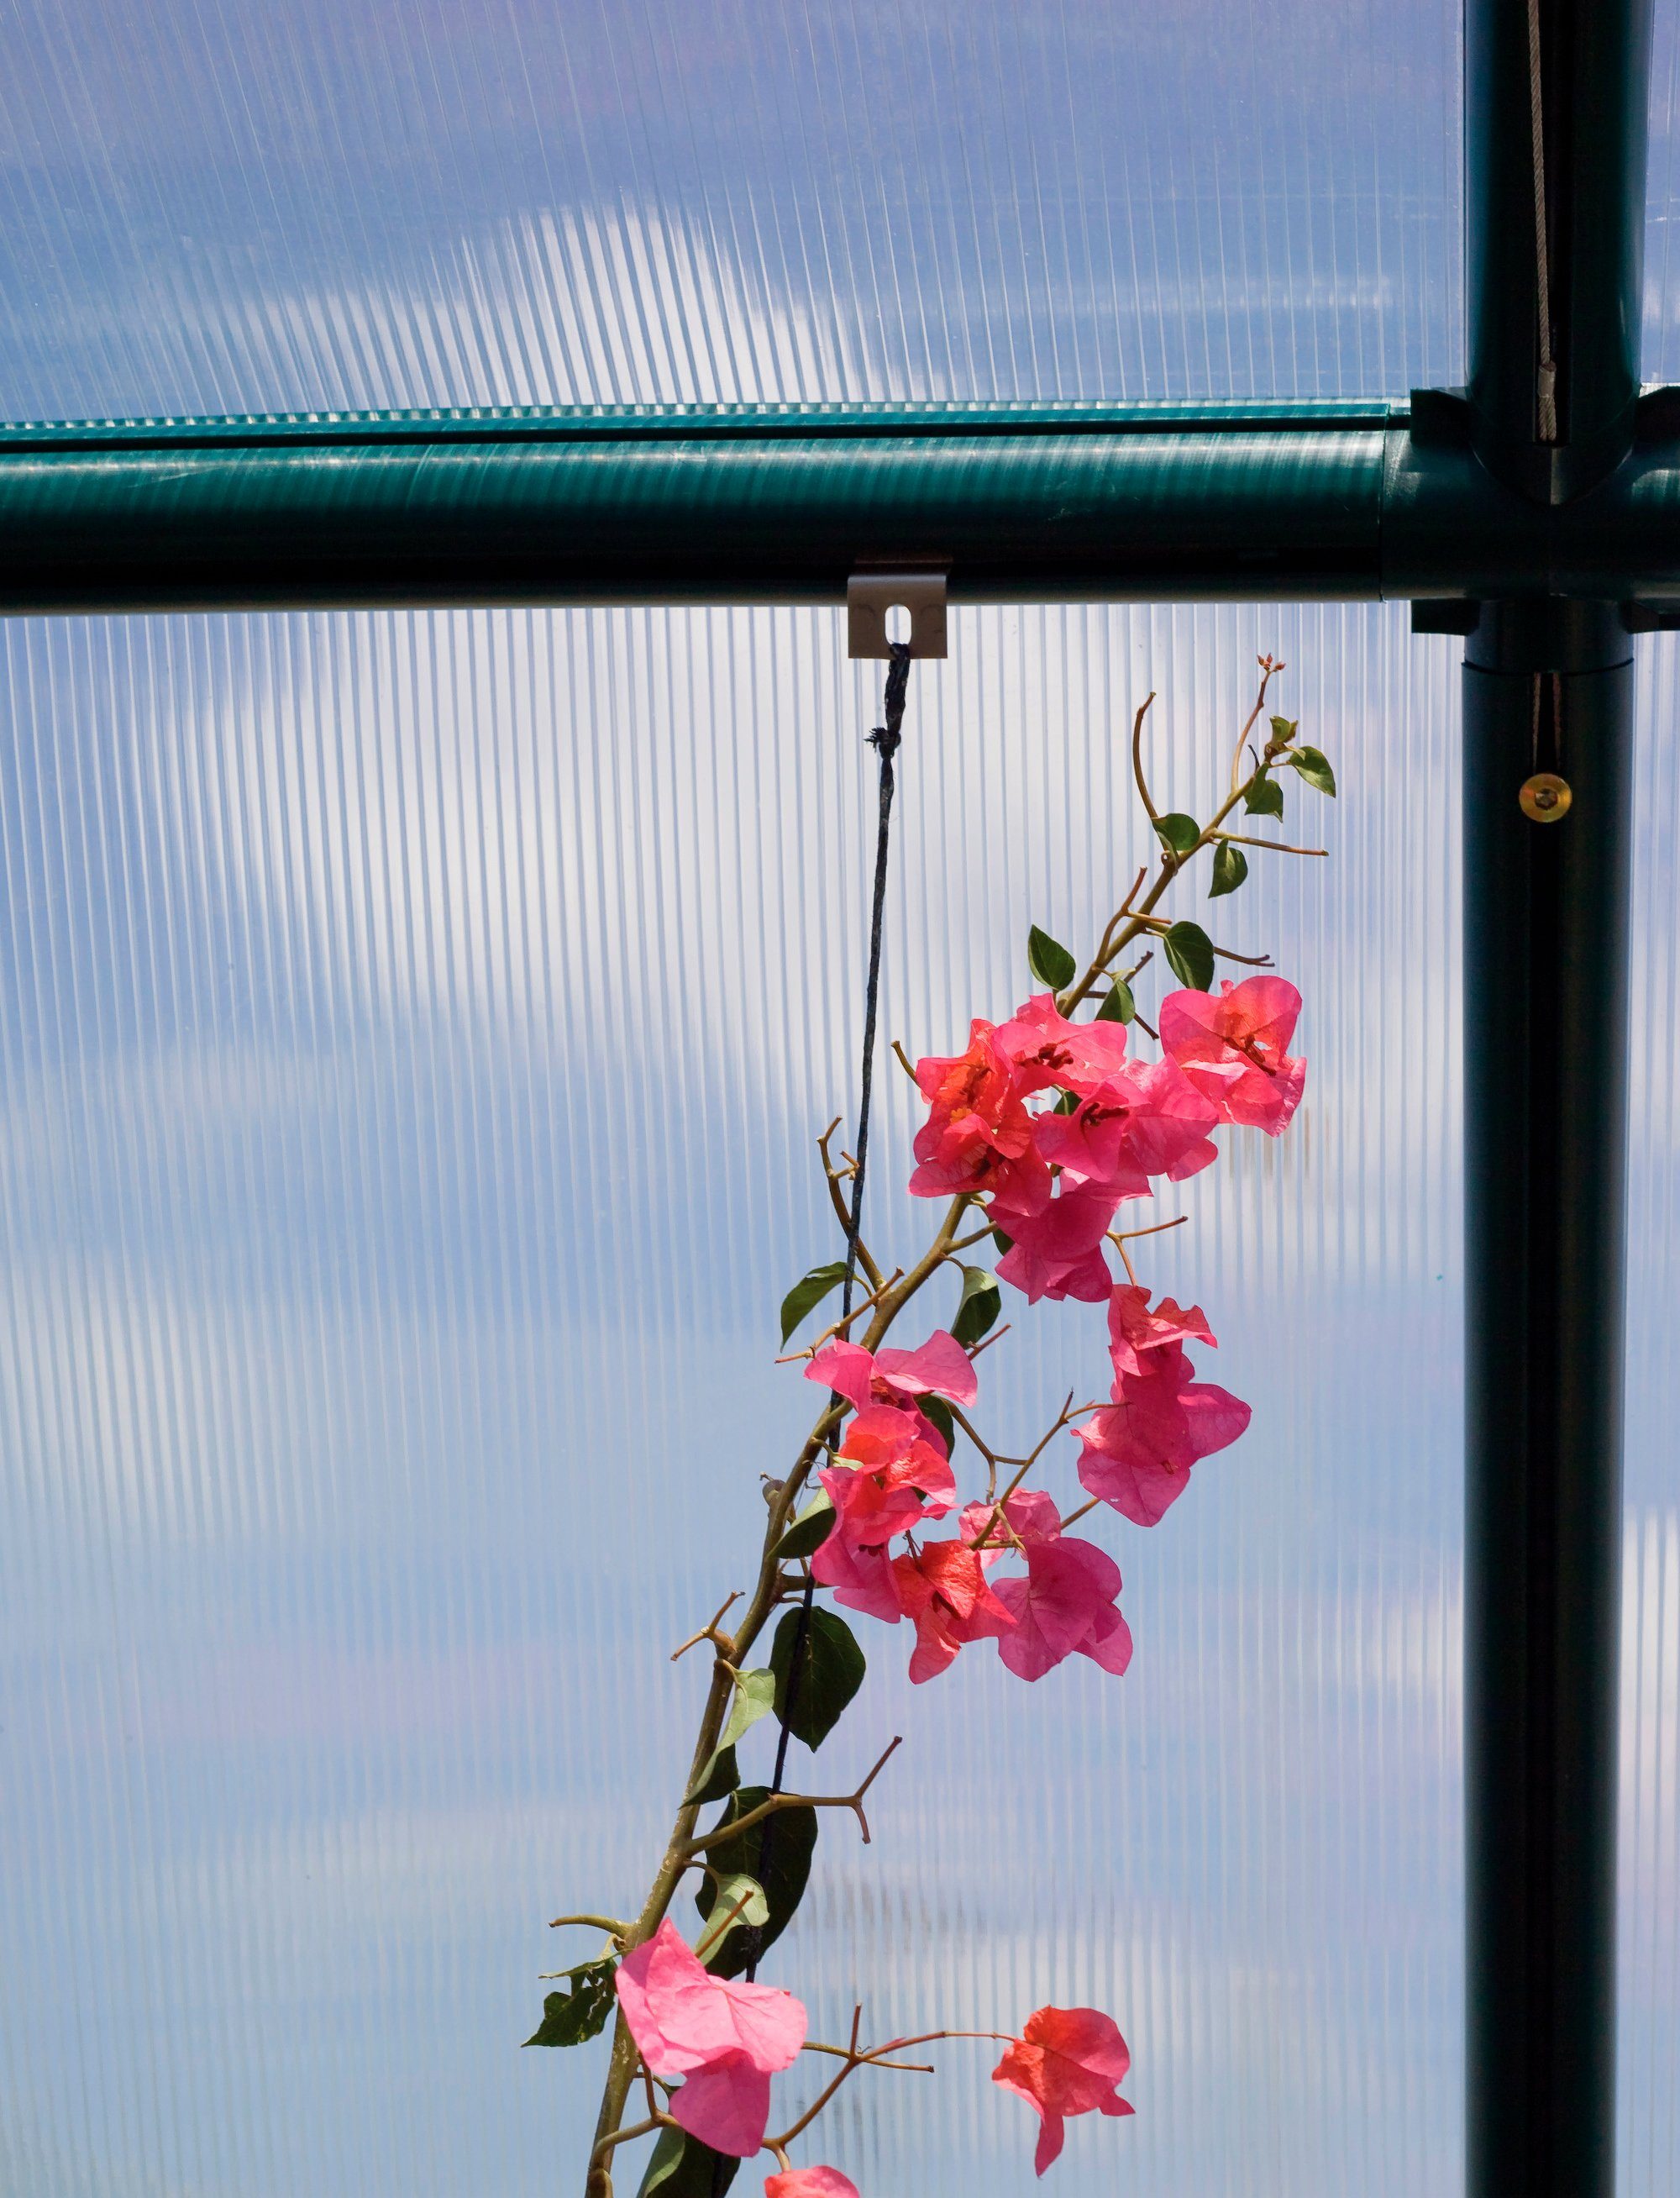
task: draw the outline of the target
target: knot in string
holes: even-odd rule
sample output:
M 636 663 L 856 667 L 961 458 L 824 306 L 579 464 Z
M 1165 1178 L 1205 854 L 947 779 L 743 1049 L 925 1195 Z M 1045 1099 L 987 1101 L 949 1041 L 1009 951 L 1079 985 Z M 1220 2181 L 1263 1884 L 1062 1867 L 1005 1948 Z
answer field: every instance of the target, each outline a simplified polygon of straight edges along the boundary
M 875 747 L 884 766 L 889 766 L 901 742 L 901 727 L 905 704 L 911 650 L 908 643 L 888 643 L 892 660 L 885 686 L 883 709 L 886 723 L 874 729 L 867 737 L 869 744 Z

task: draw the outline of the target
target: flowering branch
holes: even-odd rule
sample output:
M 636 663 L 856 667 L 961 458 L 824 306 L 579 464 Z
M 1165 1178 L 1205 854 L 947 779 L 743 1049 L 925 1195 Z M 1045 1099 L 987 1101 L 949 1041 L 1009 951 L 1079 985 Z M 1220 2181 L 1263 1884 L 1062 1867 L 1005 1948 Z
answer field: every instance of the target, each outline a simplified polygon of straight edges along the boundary
M 1136 911 L 1129 915 L 1142 873 L 1111 922 L 1096 956 L 1077 983 L 1058 997 L 1060 1012 L 1068 1016 L 1090 994 L 1118 954 L 1148 927 L 1147 920 L 1171 882 L 1199 851 L 1212 843 L 1238 803 L 1245 799 L 1289 745 L 1275 733 L 1253 772 L 1243 778 L 1240 767 L 1252 731 L 1264 707 L 1270 680 L 1286 667 L 1269 655 L 1260 658 L 1261 676 L 1255 700 L 1236 744 L 1229 797 L 1182 853 L 1168 847 L 1162 855 L 1160 876 Z M 1160 821 L 1144 785 L 1140 757 L 1143 716 L 1154 697 L 1153 693 L 1136 715 L 1133 735 L 1134 768 L 1141 797 L 1153 824 Z
M 789 1920 L 805 1881 L 788 1877 L 790 1845 L 814 1839 L 816 1811 L 849 1808 L 869 1843 L 865 1797 L 901 1741 L 896 1736 L 853 1793 L 815 1795 L 741 1784 L 735 1745 L 773 1705 L 786 1732 L 818 1747 L 858 1687 L 864 1658 L 838 1610 L 808 1600 L 820 1588 L 842 1608 L 915 1630 L 910 1680 L 932 1680 L 968 1644 L 992 1638 L 1008 1670 L 1032 1682 L 1076 1653 L 1119 1675 L 1132 1654 L 1113 1559 L 1067 1530 L 1100 1508 L 1150 1528 L 1184 1491 L 1193 1463 L 1237 1439 L 1249 1409 L 1220 1387 L 1194 1379 L 1185 1344 L 1212 1345 L 1205 1317 L 1140 1285 L 1129 1246 L 1183 1224 L 1184 1215 L 1131 1230 L 1113 1225 L 1119 1204 L 1211 1165 L 1220 1124 L 1282 1132 L 1299 1100 L 1305 1065 L 1287 1053 L 1300 1003 L 1292 986 L 1266 974 L 1212 989 L 1216 958 L 1268 970 L 1271 960 L 1216 944 L 1198 925 L 1158 912 L 1169 889 L 1207 849 L 1216 898 L 1244 882 L 1247 848 L 1321 858 L 1324 850 L 1264 840 L 1233 826 L 1232 815 L 1282 816 L 1282 771 L 1334 794 L 1329 764 L 1279 716 L 1255 744 L 1280 662 L 1267 655 L 1232 756 L 1229 794 L 1206 823 L 1158 807 L 1144 769 L 1145 697 L 1131 725 L 1131 773 L 1160 856 L 1140 869 L 1085 964 L 1036 929 L 1028 957 L 1043 988 L 1002 1026 L 976 1020 L 964 1055 L 916 1062 L 892 1046 L 927 1106 L 910 1191 L 944 1203 L 921 1255 L 890 1271 L 860 1241 L 853 1248 L 867 1294 L 788 1358 L 823 1389 L 823 1401 L 784 1479 L 764 1478 L 767 1511 L 756 1577 L 672 1654 L 709 1643 L 714 1653 L 682 1797 L 641 1910 L 629 1922 L 587 1914 L 555 1919 L 604 1931 L 607 1954 L 568 1973 L 533 2044 L 576 2044 L 617 2016 L 586 2180 L 587 2198 L 612 2198 L 615 2149 L 637 2135 L 737 2159 L 766 2149 L 778 2163 L 770 2198 L 857 2198 L 838 2170 L 792 2170 L 787 2153 L 858 2067 L 922 2068 L 892 2056 L 947 2037 L 997 2038 L 1007 2049 L 993 2076 L 1040 2114 L 1039 2172 L 1058 2152 L 1067 2114 L 1131 2112 L 1116 2090 L 1130 2057 L 1113 2020 L 1094 2009 L 1039 2009 L 1019 2034 L 939 2031 L 861 2048 L 857 2011 L 845 2048 L 805 2040 L 804 2009 L 784 1991 L 731 1980 Z M 998 1319 L 1003 1283 L 1026 1296 L 1106 1303 L 1113 1381 L 1108 1403 L 1065 1404 L 1047 1433 L 1024 1455 L 996 1449 L 974 1419 L 978 1360 L 1009 1328 Z M 810 2108 L 774 2138 L 767 2135 L 767 2080 L 805 2050 L 836 2056 L 843 2065 Z M 952 1267 L 962 1279 L 956 1317 L 913 1351 L 886 1346 L 906 1309 Z M 849 1243 L 857 1161 L 834 1148 L 839 1117 L 816 1140 L 829 1206 Z M 1034 1480 L 1057 1437 L 1072 1433 L 1087 1501 L 1067 1511 Z M 986 1466 L 985 1496 L 959 1510 L 954 1538 L 924 1531 L 959 1505 L 952 1451 L 959 1430 Z M 699 1869 L 706 1925 L 696 1958 L 668 1918 L 683 1875 Z M 783 1304 L 784 1346 L 846 1270 L 814 1268 Z M 1159 947 L 1179 983 L 1145 1020 L 1130 988 Z M 1140 1062 L 1127 1050 L 1132 1022 L 1160 1045 L 1160 1059 Z M 764 1628 L 788 1599 L 763 1669 L 751 1664 Z M 964 1263 L 990 1236 L 1001 1253 L 995 1272 Z M 649 2113 L 625 2126 L 625 2108 L 639 2078 Z M 724 1811 L 702 1830 L 701 1810 L 721 1800 Z M 1101 991 L 1094 1019 L 1073 1020 Z

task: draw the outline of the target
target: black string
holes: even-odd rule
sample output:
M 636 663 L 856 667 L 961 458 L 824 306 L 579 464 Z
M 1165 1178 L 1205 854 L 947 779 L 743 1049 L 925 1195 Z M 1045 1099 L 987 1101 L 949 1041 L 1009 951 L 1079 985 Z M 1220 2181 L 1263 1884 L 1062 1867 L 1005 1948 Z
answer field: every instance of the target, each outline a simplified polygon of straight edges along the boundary
M 894 758 L 900 744 L 910 659 L 908 643 L 890 643 L 892 660 L 885 686 L 883 722 L 867 736 L 879 758 L 878 820 L 859 1092 L 856 1160 L 846 1234 L 847 1244 L 841 1303 L 843 1320 L 850 1316 L 857 1271 L 869 1133 L 885 903 L 888 869 L 891 812 L 895 792 Z M 782 1792 L 792 1717 L 813 1605 L 815 1582 L 808 1573 L 799 1610 L 783 1703 L 770 1794 Z M 759 1856 L 761 1878 L 767 1882 L 778 1815 L 772 1814 L 765 1821 Z M 749 1982 L 755 1978 L 763 1937 L 762 1927 L 753 1927 L 750 1958 L 744 1974 Z

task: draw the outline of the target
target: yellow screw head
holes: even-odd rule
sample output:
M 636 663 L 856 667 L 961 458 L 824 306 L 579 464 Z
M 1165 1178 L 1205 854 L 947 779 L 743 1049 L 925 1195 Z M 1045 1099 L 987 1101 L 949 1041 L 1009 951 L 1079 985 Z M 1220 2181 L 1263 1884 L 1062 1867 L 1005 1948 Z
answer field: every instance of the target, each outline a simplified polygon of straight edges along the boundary
M 1526 779 L 1519 790 L 1519 802 L 1525 816 L 1536 823 L 1549 823 L 1559 821 L 1568 812 L 1573 796 L 1567 781 L 1554 773 L 1538 773 Z

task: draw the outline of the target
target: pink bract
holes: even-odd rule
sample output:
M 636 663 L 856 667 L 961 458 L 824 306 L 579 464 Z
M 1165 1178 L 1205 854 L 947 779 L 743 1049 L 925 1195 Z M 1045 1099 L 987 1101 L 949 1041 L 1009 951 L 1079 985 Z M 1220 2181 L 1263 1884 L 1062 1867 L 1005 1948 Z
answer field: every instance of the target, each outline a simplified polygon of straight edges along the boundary
M 980 1558 L 962 1541 L 931 1541 L 892 1561 L 892 1573 L 899 1606 L 916 1627 L 917 1639 L 908 1672 L 912 1683 L 923 1683 L 947 1668 L 964 1644 L 1010 1630 L 1014 1621 L 987 1586 Z
M 1142 1373 L 1121 1376 L 1113 1385 L 1114 1401 L 1076 1432 L 1084 1451 L 1078 1470 L 1083 1486 L 1137 1525 L 1154 1526 L 1183 1491 L 1193 1463 L 1237 1440 L 1250 1422 L 1250 1407 L 1217 1385 L 1195 1382 L 1183 1345 L 1170 1343 L 1148 1352 Z
M 765 2198 L 860 2198 L 856 2187 L 847 2177 L 831 2166 L 820 2166 L 776 2174 L 767 2178 L 764 2184 Z
M 890 1486 L 911 1486 L 933 1495 L 945 1495 L 954 1501 L 956 1488 L 945 1445 L 928 1439 L 921 1414 L 871 1404 L 855 1414 L 848 1423 L 837 1453 L 839 1459 L 866 1473 L 882 1476 Z M 950 1509 L 948 1502 L 939 1508 Z
M 915 1196 L 941 1196 L 964 1190 L 1006 1194 L 1024 1210 L 1035 1210 L 1049 1199 L 1051 1178 L 1033 1143 L 1033 1124 L 1009 1065 L 995 1044 L 994 1026 L 978 1018 L 972 1024 L 969 1048 L 962 1057 L 928 1057 L 917 1063 L 916 1080 L 930 1107 L 929 1119 L 916 1137 L 913 1148 L 918 1165 L 908 1186 Z
M 832 1589 L 836 1603 L 894 1625 L 903 1617 L 886 1546 L 850 1545 L 838 1530 L 824 1542 L 811 1560 L 813 1575 L 819 1585 Z
M 1163 1175 L 1179 1181 L 1201 1170 L 1218 1155 L 1206 1133 L 1218 1120 L 1217 1111 L 1170 1061 L 1128 1067 L 1094 1086 L 1073 1113 L 1040 1116 L 1037 1133 L 1038 1148 L 1048 1163 L 1062 1170 L 1064 1184 L 1084 1183 L 1106 1188 L 1115 1201 L 1148 1194 L 1150 1177 Z
M 1161 1003 L 1160 1022 L 1162 1046 L 1197 1090 L 1217 1108 L 1221 1119 L 1261 1128 L 1275 1137 L 1286 1127 L 1299 1102 L 1304 1085 L 1305 1062 L 1286 1053 L 1302 1003 L 1297 988 L 1279 977 L 1257 976 L 1235 986 L 1226 980 L 1218 996 L 1189 990 L 1171 993 Z
M 1015 1621 L 1014 1631 L 999 1638 L 1000 1660 L 1019 1678 L 1035 1682 L 1075 1652 L 1083 1654 L 1118 1677 L 1130 1666 L 1133 1646 L 1130 1630 L 1115 1604 L 1122 1585 L 1119 1568 L 1104 1551 L 1084 1539 L 1071 1538 L 1027 1544 L 1025 1552 L 1026 1574 L 997 1580 L 993 1592 Z
M 995 1032 L 996 1050 L 1009 1065 L 1019 1091 L 1028 1095 L 1055 1085 L 1084 1093 L 1120 1073 L 1125 1066 L 1128 1037 L 1125 1025 L 1103 1021 L 1073 1022 L 1061 1015 L 1050 992 L 1034 996 Z
M 1015 1620 L 1014 1630 L 999 1636 L 999 1655 L 1007 1667 L 1023 1679 L 1038 1680 L 1073 1653 L 1082 1653 L 1118 1677 L 1126 1670 L 1133 1651 L 1130 1630 L 1115 1605 L 1122 1585 L 1119 1569 L 1107 1554 L 1086 1540 L 1063 1537 L 1058 1508 L 1046 1492 L 1023 1491 L 1007 1498 L 1003 1507 L 1009 1533 L 991 1526 L 995 1507 L 983 1503 L 965 1506 L 959 1521 L 963 1539 L 972 1544 L 990 1528 L 987 1543 L 977 1551 L 984 1567 L 1007 1555 L 1023 1558 L 1027 1573 L 993 1582 L 993 1592 Z
M 1039 1118 L 1038 1147 L 1048 1164 L 1061 1171 L 1065 1197 L 1072 1186 L 1086 1185 L 1106 1193 L 1113 1205 L 1123 1199 L 1148 1195 L 1148 1177 L 1134 1151 L 1131 1129 L 1142 1104 L 1142 1094 L 1136 1083 L 1116 1080 L 1102 1084 L 1071 1114 L 1050 1114 Z
M 806 1369 L 806 1378 L 818 1381 L 861 1410 L 875 1404 L 914 1413 L 924 1438 L 939 1439 L 916 1407 L 916 1398 L 926 1394 L 939 1395 L 964 1408 L 974 1404 L 978 1393 L 977 1379 L 967 1352 L 947 1331 L 938 1330 L 916 1350 L 887 1349 L 875 1354 L 847 1341 L 835 1340 L 817 1352 Z
M 1219 1119 L 1218 1108 L 1193 1084 L 1172 1059 L 1149 1063 L 1138 1071 L 1146 1102 L 1131 1121 L 1131 1143 L 1140 1166 L 1150 1176 L 1164 1174 L 1173 1182 L 1182 1181 L 1202 1171 L 1218 1157 L 1218 1150 L 1207 1133 Z
M 1148 1308 L 1148 1291 L 1134 1284 L 1116 1285 L 1110 1297 L 1109 1327 L 1112 1364 L 1115 1376 L 1142 1375 L 1147 1369 L 1142 1354 L 1170 1344 L 1197 1340 L 1214 1347 L 1216 1341 L 1200 1308 L 1182 1309 L 1170 1298 L 1162 1298 L 1153 1311 Z
M 1011 1551 L 1014 1539 L 1024 1544 L 1055 1540 L 1061 1532 L 1060 1511 L 1054 1499 L 1043 1491 L 1020 1490 L 1003 1499 L 1003 1512 L 1010 1531 L 1008 1535 L 994 1529 L 980 1555 L 987 1565 Z M 965 1506 L 958 1517 L 962 1540 L 972 1545 L 993 1519 L 995 1504 L 979 1501 Z
M 1135 2110 L 1117 2093 L 1130 2068 L 1130 2053 L 1113 2020 L 1096 2009 L 1044 2007 L 1029 2017 L 1020 2038 L 1010 2044 L 992 2074 L 992 2080 L 1023 2098 L 1041 2117 L 1041 2129 L 1035 2153 L 1035 2171 L 1041 2177 L 1063 2149 L 1065 2119 L 1094 2111 L 1110 2117 L 1131 2115 Z
M 895 1625 L 901 1614 L 885 1549 L 889 1542 L 927 1518 L 944 1516 L 956 1501 L 956 1483 L 945 1451 L 920 1433 L 921 1416 L 869 1404 L 849 1423 L 836 1464 L 821 1470 L 817 1478 L 834 1506 L 834 1524 L 811 1561 L 817 1583 L 834 1589 L 840 1603 Z
M 991 1219 L 1012 1241 L 1012 1248 L 998 1263 L 997 1272 L 1034 1303 L 1045 1297 L 1100 1302 L 1107 1296 L 1113 1281 L 1102 1246 L 1114 1212 L 1116 1196 L 1101 1186 L 1092 1184 L 1063 1191 L 1037 1216 L 1014 1212 L 997 1202 L 991 1209 Z
M 708 1973 L 667 1919 L 651 1939 L 626 1955 L 617 1971 L 614 1987 L 629 2029 L 650 2069 L 658 2076 L 686 2078 L 670 2109 L 680 2125 L 720 2153 L 747 2157 L 761 2145 L 768 2119 L 770 2075 L 790 2066 L 804 2044 L 807 2020 L 803 2004 L 783 1991 L 716 1978 Z

